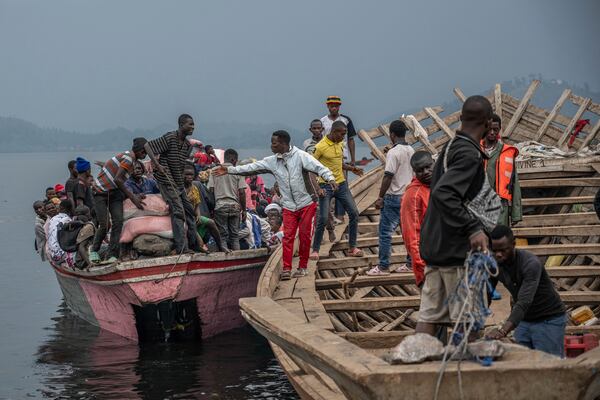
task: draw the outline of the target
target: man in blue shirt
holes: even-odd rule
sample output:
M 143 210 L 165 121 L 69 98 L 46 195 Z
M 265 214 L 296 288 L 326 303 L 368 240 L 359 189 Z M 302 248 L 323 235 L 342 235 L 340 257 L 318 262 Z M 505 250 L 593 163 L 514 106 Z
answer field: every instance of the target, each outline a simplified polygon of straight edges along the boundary
M 125 186 L 134 194 L 156 194 L 160 193 L 159 189 L 155 180 L 148 178 L 144 176 L 144 168 L 142 163 L 138 161 L 135 161 L 133 173 L 125 182 Z

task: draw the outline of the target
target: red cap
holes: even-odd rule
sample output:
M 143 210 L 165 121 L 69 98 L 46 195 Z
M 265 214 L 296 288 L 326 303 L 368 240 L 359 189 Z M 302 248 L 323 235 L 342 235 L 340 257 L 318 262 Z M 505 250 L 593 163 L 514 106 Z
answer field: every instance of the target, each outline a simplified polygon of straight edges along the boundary
M 56 184 L 54 187 L 54 189 L 56 193 L 60 192 L 64 192 L 65 188 L 64 185 L 60 184 Z

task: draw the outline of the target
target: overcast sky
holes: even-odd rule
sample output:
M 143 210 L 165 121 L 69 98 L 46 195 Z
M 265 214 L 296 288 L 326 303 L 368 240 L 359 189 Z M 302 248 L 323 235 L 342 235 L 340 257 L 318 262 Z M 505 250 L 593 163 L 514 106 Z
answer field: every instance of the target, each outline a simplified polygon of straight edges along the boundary
M 452 87 L 459 86 L 468 94 L 488 88 L 494 83 L 534 73 L 580 85 L 588 83 L 591 89 L 600 92 L 600 23 L 600 1 L 529 1 L 513 0 L 491 1 L 281 1 L 166 1 L 0 0 L 0 115 L 20 117 L 44 126 L 90 132 L 113 127 L 148 128 L 164 123 L 174 123 L 178 113 L 187 112 L 195 116 L 200 133 L 202 121 L 277 122 L 300 128 L 326 112 L 323 103 L 326 95 L 341 95 L 344 111 L 361 127 L 407 109 L 438 104 L 451 98 Z

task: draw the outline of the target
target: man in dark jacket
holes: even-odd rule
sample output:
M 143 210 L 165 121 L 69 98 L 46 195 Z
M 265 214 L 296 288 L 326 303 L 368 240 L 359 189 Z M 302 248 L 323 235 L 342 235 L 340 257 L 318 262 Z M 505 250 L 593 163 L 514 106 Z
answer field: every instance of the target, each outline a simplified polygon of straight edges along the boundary
M 491 339 L 501 339 L 514 329 L 514 338 L 518 343 L 533 349 L 539 350 L 562 357 L 564 352 L 564 336 L 567 319 L 565 307 L 548 274 L 537 256 L 528 251 L 515 248 L 515 242 L 512 230 L 506 226 L 498 225 L 491 233 L 493 254 L 499 265 L 498 281 L 502 282 L 511 294 L 512 298 L 512 309 L 508 318 L 502 326 L 491 331 L 486 336 Z
M 490 130 L 492 111 L 491 103 L 484 96 L 472 96 L 467 99 L 463 105 L 461 117 L 461 129 L 456 132 L 456 137 L 448 145 L 447 170 L 444 166 L 445 147 L 437 160 L 432 177 L 430 201 L 421 230 L 420 254 L 426 263 L 424 284 L 421 296 L 419 319 L 416 330 L 434 336 L 438 325 L 449 325 L 457 320 L 460 304 L 449 304 L 448 299 L 457 282 L 464 274 L 464 261 L 469 250 L 484 251 L 488 250 L 488 240 L 481 222 L 467 211 L 465 202 L 473 199 L 481 189 L 485 178 L 485 172 L 482 161 L 486 156 L 482 151 L 479 144 L 485 134 Z
M 596 194 L 594 203 L 594 207 L 598 217 L 599 220 L 600 218 L 600 189 L 599 189 Z

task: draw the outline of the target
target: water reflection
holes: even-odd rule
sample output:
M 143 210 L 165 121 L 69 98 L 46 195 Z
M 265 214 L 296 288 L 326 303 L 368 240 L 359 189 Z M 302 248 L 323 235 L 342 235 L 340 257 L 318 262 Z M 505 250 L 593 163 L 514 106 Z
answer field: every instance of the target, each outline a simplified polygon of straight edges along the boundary
M 164 344 L 138 345 L 113 334 L 99 329 L 74 316 L 63 303 L 59 308 L 48 338 L 44 344 L 40 346 L 36 355 L 36 372 L 42 384 L 39 395 L 47 398 L 94 399 L 171 399 L 198 398 L 241 399 L 296 399 L 296 395 L 275 360 L 266 341 L 249 327 L 242 328 L 199 343 Z

